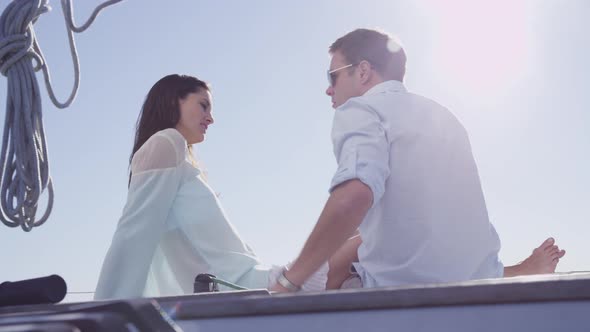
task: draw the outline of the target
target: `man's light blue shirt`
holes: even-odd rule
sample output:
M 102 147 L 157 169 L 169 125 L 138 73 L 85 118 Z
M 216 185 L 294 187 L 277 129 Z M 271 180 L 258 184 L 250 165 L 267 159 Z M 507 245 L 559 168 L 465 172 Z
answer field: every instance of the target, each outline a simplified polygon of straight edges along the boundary
M 359 261 L 355 266 L 363 281 L 364 287 L 371 287 L 464 281 L 473 279 L 502 277 L 504 267 L 497 257 L 500 246 L 499 237 L 489 220 L 477 169 L 466 130 L 452 113 L 432 100 L 408 92 L 400 81 L 386 81 L 375 86 L 362 96 L 350 99 L 335 110 L 332 137 L 338 167 L 331 184 L 331 189 L 348 180 L 358 179 L 370 187 L 374 198 L 373 204 L 359 228 L 363 242 L 358 251 Z

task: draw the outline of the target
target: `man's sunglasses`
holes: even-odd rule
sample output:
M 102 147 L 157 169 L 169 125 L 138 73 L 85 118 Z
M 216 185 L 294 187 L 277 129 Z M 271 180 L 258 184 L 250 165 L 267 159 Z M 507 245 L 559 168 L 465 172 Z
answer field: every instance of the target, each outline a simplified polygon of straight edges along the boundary
M 327 78 L 330 86 L 334 86 L 335 83 L 338 76 L 338 72 L 344 69 L 349 68 L 358 64 L 349 64 L 332 70 L 328 70 L 327 73 Z

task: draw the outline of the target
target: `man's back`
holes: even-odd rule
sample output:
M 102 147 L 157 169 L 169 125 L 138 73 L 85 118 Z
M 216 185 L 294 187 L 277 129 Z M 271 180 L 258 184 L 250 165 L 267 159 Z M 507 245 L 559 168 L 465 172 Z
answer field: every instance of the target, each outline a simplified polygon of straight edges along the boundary
M 358 250 L 359 262 L 356 267 L 362 278 L 365 287 L 386 286 L 405 284 L 447 282 L 503 276 L 503 267 L 497 256 L 500 245 L 499 238 L 489 221 L 479 178 L 466 131 L 456 118 L 445 108 L 430 100 L 407 92 L 400 81 L 387 81 L 374 87 L 361 97 L 352 98 L 336 110 L 333 133 L 335 153 L 339 162 L 339 173 L 346 173 L 342 166 L 351 162 L 340 159 L 354 156 L 357 169 L 366 168 L 366 182 L 373 189 L 376 200 L 359 228 L 364 242 Z M 350 134 L 351 128 L 359 128 Z M 355 135 L 364 136 L 356 140 Z M 346 152 L 355 149 L 354 153 Z

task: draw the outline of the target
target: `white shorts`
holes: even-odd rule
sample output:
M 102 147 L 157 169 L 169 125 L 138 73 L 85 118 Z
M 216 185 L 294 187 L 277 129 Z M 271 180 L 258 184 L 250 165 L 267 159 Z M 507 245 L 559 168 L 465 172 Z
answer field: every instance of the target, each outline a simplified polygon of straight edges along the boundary
M 344 281 L 341 286 L 341 289 L 346 289 L 363 288 L 363 284 L 361 279 L 359 275 L 355 273 L 356 274 L 353 274 Z

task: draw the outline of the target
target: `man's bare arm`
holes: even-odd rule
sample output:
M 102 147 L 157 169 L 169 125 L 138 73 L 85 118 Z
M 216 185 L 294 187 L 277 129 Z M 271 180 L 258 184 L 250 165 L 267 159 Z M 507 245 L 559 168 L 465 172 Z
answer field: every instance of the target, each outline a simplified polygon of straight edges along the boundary
M 363 220 L 373 201 L 373 194 L 370 188 L 359 180 L 355 179 L 343 183 L 336 187 L 332 192 L 323 210 L 317 223 L 305 244 L 299 256 L 294 262 L 291 268 L 285 275 L 290 282 L 296 285 L 300 285 L 316 271 L 353 235 Z M 271 290 L 280 291 L 287 291 L 278 284 Z

